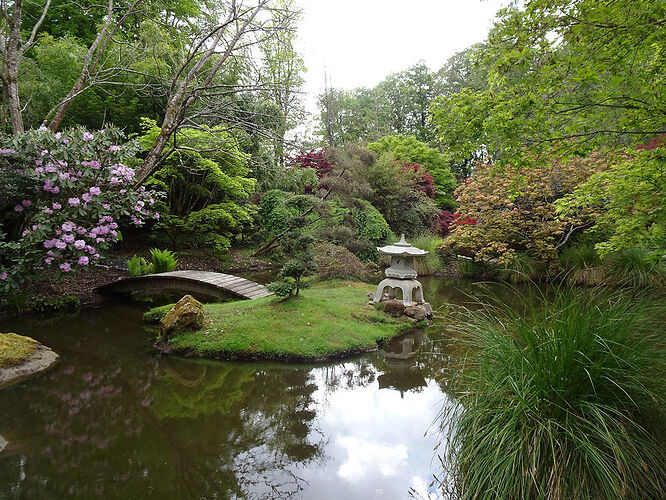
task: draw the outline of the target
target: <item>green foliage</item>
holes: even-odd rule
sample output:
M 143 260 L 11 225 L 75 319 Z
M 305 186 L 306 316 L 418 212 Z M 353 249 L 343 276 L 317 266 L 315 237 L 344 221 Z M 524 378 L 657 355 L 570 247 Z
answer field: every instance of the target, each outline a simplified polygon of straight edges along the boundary
M 344 247 L 325 242 L 317 244 L 314 248 L 313 252 L 317 268 L 316 271 L 316 276 L 319 280 L 342 279 L 351 279 L 359 281 L 364 281 L 368 279 L 370 272 L 368 265 L 364 263 L 355 255 Z
M 524 253 L 516 253 L 509 258 L 504 260 L 502 268 L 500 270 L 500 275 L 503 279 L 512 283 L 518 283 L 529 282 L 546 277 L 547 271 L 545 262 L 537 260 L 529 255 Z
M 156 307 L 150 309 L 143 314 L 143 322 L 150 324 L 158 324 L 165 315 L 172 309 L 175 304 L 174 303 Z
M 222 252 L 228 249 L 233 239 L 238 236 L 242 237 L 252 226 L 255 209 L 247 200 L 254 189 L 255 180 L 247 177 L 249 157 L 240 151 L 238 142 L 220 127 L 207 129 L 180 129 L 176 137 L 180 147 L 168 157 L 160 169 L 146 183 L 167 193 L 160 222 L 153 227 L 152 237 L 155 242 L 177 248 L 190 247 L 207 247 Z M 145 149 L 151 146 L 160 131 L 154 121 L 142 118 L 145 134 L 139 139 Z
M 130 277 L 135 277 L 148 274 L 152 274 L 154 270 L 153 264 L 148 262 L 145 258 L 134 255 L 134 256 L 126 261 Z
M 573 289 L 563 288 L 545 296 L 536 291 L 530 296 L 517 295 L 518 310 L 500 302 L 491 294 L 482 297 L 473 309 L 462 310 L 451 326 L 460 339 L 461 363 L 453 373 L 452 387 L 457 400 L 442 415 L 442 424 L 448 438 L 446 462 L 459 498 L 477 498 L 490 494 L 498 498 L 659 498 L 666 487 L 666 459 L 661 441 L 666 420 L 665 303 L 655 297 L 592 289 Z
M 666 161 L 662 144 L 653 149 L 627 150 L 616 157 L 608 170 L 598 173 L 577 187 L 575 191 L 556 203 L 559 213 L 566 215 L 591 207 L 600 207 L 594 228 L 604 230 L 609 233 L 609 237 L 595 246 L 602 256 L 614 251 L 636 247 L 646 248 L 652 251 L 651 260 L 659 260 L 666 252 Z
M 293 219 L 301 213 L 296 205 L 291 203 L 293 194 L 283 191 L 274 189 L 265 192 L 261 200 L 257 216 L 260 225 L 266 230 L 268 234 L 276 234 L 281 232 L 287 228 Z
M 284 264 L 279 273 L 284 279 L 280 282 L 268 283 L 268 288 L 278 296 L 283 297 L 298 296 L 301 289 L 305 288 L 309 285 L 302 281 L 303 277 L 312 273 L 316 268 L 316 263 L 313 255 L 310 250 L 314 242 L 314 238 L 297 230 L 292 230 L 282 239 L 281 244 L 283 252 L 288 259 Z
M 431 218 L 437 210 L 435 203 L 423 193 L 419 189 L 415 172 L 404 169 L 391 153 L 383 153 L 370 169 L 368 179 L 373 190 L 372 203 L 381 213 L 392 230 L 397 234 L 403 233 L 409 236 L 426 232 L 429 227 Z
M 376 140 L 383 135 L 402 134 L 411 135 L 422 141 L 431 141 L 434 135 L 429 119 L 429 104 L 442 89 L 441 80 L 437 74 L 430 72 L 426 64 L 421 61 L 404 71 L 389 75 L 373 89 L 359 88 L 348 91 L 331 88 L 318 97 L 321 127 L 318 132 L 330 146 L 341 146 L 346 143 Z
M 429 275 L 434 274 L 446 268 L 446 262 L 441 257 L 439 250 L 444 240 L 439 236 L 429 233 L 425 233 L 413 238 L 410 242 L 413 246 L 429 252 L 425 257 L 414 260 L 414 266 L 419 275 Z
M 413 137 L 401 135 L 382 137 L 379 141 L 368 144 L 368 148 L 378 154 L 391 153 L 398 162 L 421 165 L 433 178 L 436 191 L 436 202 L 441 209 L 450 209 L 454 207 L 452 193 L 456 186 L 456 181 L 450 169 L 450 158 Z
M 374 247 L 384 245 L 392 236 L 392 231 L 384 217 L 369 201 L 359 199 L 360 207 L 351 209 L 351 217 L 355 225 L 357 238 L 361 241 L 368 241 L 370 244 L 370 248 L 357 254 L 362 260 L 376 260 L 378 256 L 376 249 Z
M 481 262 L 470 259 L 463 258 L 456 261 L 456 271 L 458 275 L 463 278 L 479 278 L 487 271 L 487 267 Z
M 178 261 L 174 252 L 167 250 L 161 250 L 154 248 L 150 250 L 152 262 L 153 270 L 154 273 L 160 273 L 173 271 L 177 265 Z

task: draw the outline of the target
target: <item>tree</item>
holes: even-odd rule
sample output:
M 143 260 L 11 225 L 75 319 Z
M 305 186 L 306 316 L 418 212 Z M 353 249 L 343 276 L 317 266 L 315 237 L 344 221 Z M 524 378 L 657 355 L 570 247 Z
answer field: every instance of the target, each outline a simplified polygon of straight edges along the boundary
M 229 125 L 244 125 L 239 120 L 247 121 L 241 116 L 230 116 L 229 111 L 214 98 L 219 97 L 227 97 L 236 93 L 240 89 L 222 84 L 218 87 L 214 85 L 215 79 L 223 68 L 229 66 L 235 54 L 247 50 L 261 41 L 265 37 L 273 36 L 281 30 L 288 30 L 296 18 L 296 13 L 289 11 L 279 17 L 281 25 L 274 25 L 276 18 L 263 19 L 259 15 L 265 11 L 270 0 L 258 0 L 250 4 L 230 0 L 220 6 L 219 12 L 210 13 L 210 20 L 191 34 L 191 42 L 187 52 L 179 63 L 169 86 L 166 111 L 160 127 L 160 132 L 138 169 L 137 182 L 143 183 L 178 146 L 176 144 L 165 150 L 174 133 L 185 121 L 195 126 L 198 117 L 215 118 L 221 121 L 227 121 Z M 194 116 L 187 116 L 187 112 L 196 104 L 201 107 Z M 222 21 L 217 20 L 223 13 L 225 16 Z
M 23 133 L 24 129 L 19 92 L 19 69 L 25 53 L 32 47 L 36 40 L 36 36 L 49 8 L 50 0 L 46 0 L 37 20 L 25 41 L 22 29 L 23 15 L 23 0 L 6 1 L 2 0 L 0 4 L 0 52 L 2 56 L 2 67 L 0 71 L 0 80 L 2 81 L 4 97 L 10 117 L 13 133 L 17 135 Z
M 280 270 L 280 275 L 284 280 L 280 282 L 273 282 L 268 284 L 268 289 L 280 297 L 288 297 L 293 295 L 298 296 L 301 289 L 307 286 L 301 279 L 316 270 L 315 258 L 311 251 L 311 247 L 314 242 L 314 238 L 310 235 L 304 234 L 298 230 L 291 230 L 282 240 L 282 248 L 288 259 Z
M 602 155 L 570 162 L 544 162 L 538 166 L 507 167 L 503 168 L 487 164 L 478 166 L 474 175 L 456 190 L 456 198 L 459 205 L 459 217 L 455 220 L 456 228 L 445 241 L 446 247 L 458 253 L 483 260 L 499 259 L 500 264 L 508 266 L 520 254 L 527 254 L 530 258 L 540 262 L 555 262 L 559 249 L 569 241 L 570 237 L 593 225 L 597 212 L 593 206 L 571 212 L 567 217 L 558 217 L 556 210 L 556 201 L 575 191 L 577 185 L 587 180 L 593 173 L 603 170 L 607 158 Z
M 430 103 L 442 90 L 440 79 L 436 74 L 429 71 L 425 63 L 419 62 L 407 70 L 389 75 L 373 89 L 359 88 L 347 91 L 327 87 L 324 93 L 318 99 L 321 126 L 319 132 L 325 139 L 329 146 L 342 146 L 348 142 L 364 142 L 370 140 L 375 140 L 384 135 L 399 134 L 412 135 L 423 141 L 429 141 L 435 138 L 434 130 L 430 123 Z
M 497 161 L 508 162 L 525 161 L 536 156 L 524 155 L 525 150 L 542 155 L 587 153 L 602 145 L 640 142 L 664 131 L 666 86 L 664 82 L 666 33 L 662 28 L 666 14 L 666 6 L 659 2 L 622 0 L 613 2 L 599 2 L 592 0 L 530 0 L 521 5 L 515 2 L 502 11 L 485 44 L 479 48 L 478 57 L 484 71 L 488 72 L 489 87 L 485 89 L 466 88 L 458 93 L 440 97 L 434 106 L 434 120 L 438 127 L 440 139 L 456 155 L 469 157 L 479 151 L 487 151 Z
M 284 16 L 291 17 L 295 11 L 292 0 L 282 0 L 279 8 L 272 10 L 272 19 L 268 29 L 276 29 L 275 35 L 267 38 L 259 45 L 264 59 L 259 70 L 258 80 L 262 84 L 261 92 L 264 96 L 276 109 L 274 133 L 272 138 L 275 164 L 283 167 L 285 158 L 284 145 L 286 132 L 295 126 L 304 115 L 304 110 L 301 103 L 300 94 L 304 81 L 302 74 L 305 70 L 303 59 L 295 50 L 294 45 L 296 34 L 294 29 L 282 29 L 286 25 L 291 25 L 292 20 L 285 20 Z M 293 21 L 300 19 L 300 15 L 296 13 Z
M 413 137 L 399 135 L 382 137 L 379 141 L 368 144 L 368 148 L 378 154 L 391 153 L 397 161 L 412 164 L 417 164 L 424 168 L 433 178 L 436 192 L 435 200 L 441 209 L 451 209 L 454 205 L 452 193 L 456 185 L 455 179 L 449 168 L 450 161 L 448 157 L 424 143 Z

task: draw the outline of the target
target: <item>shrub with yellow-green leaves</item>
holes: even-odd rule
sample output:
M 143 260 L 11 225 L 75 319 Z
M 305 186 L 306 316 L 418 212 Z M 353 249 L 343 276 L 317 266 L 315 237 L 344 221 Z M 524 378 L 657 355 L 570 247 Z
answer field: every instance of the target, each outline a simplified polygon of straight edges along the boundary
M 482 260 L 498 259 L 500 266 L 510 267 L 518 254 L 525 254 L 540 261 L 553 262 L 557 259 L 557 251 L 574 234 L 594 224 L 596 206 L 589 206 L 565 215 L 557 215 L 555 202 L 575 190 L 576 186 L 586 181 L 591 175 L 604 169 L 606 158 L 601 154 L 594 154 L 587 157 L 564 161 L 552 161 L 538 165 L 500 167 L 489 164 L 478 165 L 473 176 L 467 179 L 455 192 L 460 214 L 456 221 L 475 221 L 475 223 L 460 223 L 443 245 L 443 250 L 452 251 Z

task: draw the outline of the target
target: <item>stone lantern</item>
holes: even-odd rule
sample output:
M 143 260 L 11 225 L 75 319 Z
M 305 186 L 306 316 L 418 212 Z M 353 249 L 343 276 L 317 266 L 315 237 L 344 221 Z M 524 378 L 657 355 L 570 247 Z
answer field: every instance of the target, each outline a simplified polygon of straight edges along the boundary
M 394 299 L 396 294 L 394 290 L 398 288 L 402 290 L 402 302 L 406 308 L 424 302 L 423 292 L 421 283 L 416 279 L 417 273 L 413 266 L 413 262 L 414 258 L 422 257 L 430 252 L 414 247 L 405 241 L 404 233 L 399 242 L 383 247 L 377 247 L 379 253 L 391 256 L 391 266 L 385 270 L 385 275 L 388 277 L 379 283 L 373 302 L 377 302 L 381 301 L 384 295 L 384 291 L 388 288 L 387 299 Z

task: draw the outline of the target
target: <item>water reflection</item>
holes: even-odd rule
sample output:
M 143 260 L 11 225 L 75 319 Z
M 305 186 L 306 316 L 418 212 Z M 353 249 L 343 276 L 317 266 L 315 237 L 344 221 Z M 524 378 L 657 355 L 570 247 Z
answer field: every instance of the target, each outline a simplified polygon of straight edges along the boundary
M 48 375 L 0 392 L 0 433 L 8 444 L 0 454 L 0 498 L 80 497 L 129 498 L 159 497 L 164 498 L 407 498 L 409 488 L 424 497 L 437 495 L 430 484 L 439 467 L 433 449 L 438 439 L 432 425 L 446 398 L 448 359 L 454 356 L 444 330 L 445 318 L 434 326 L 383 345 L 381 351 L 338 363 L 319 365 L 247 364 L 155 357 L 139 319 L 143 305 L 121 303 L 102 309 L 47 321 L 23 320 L 2 328 L 34 336 L 60 353 L 64 361 Z M 457 293 L 444 286 L 441 295 Z M 432 303 L 435 293 L 426 289 Z

